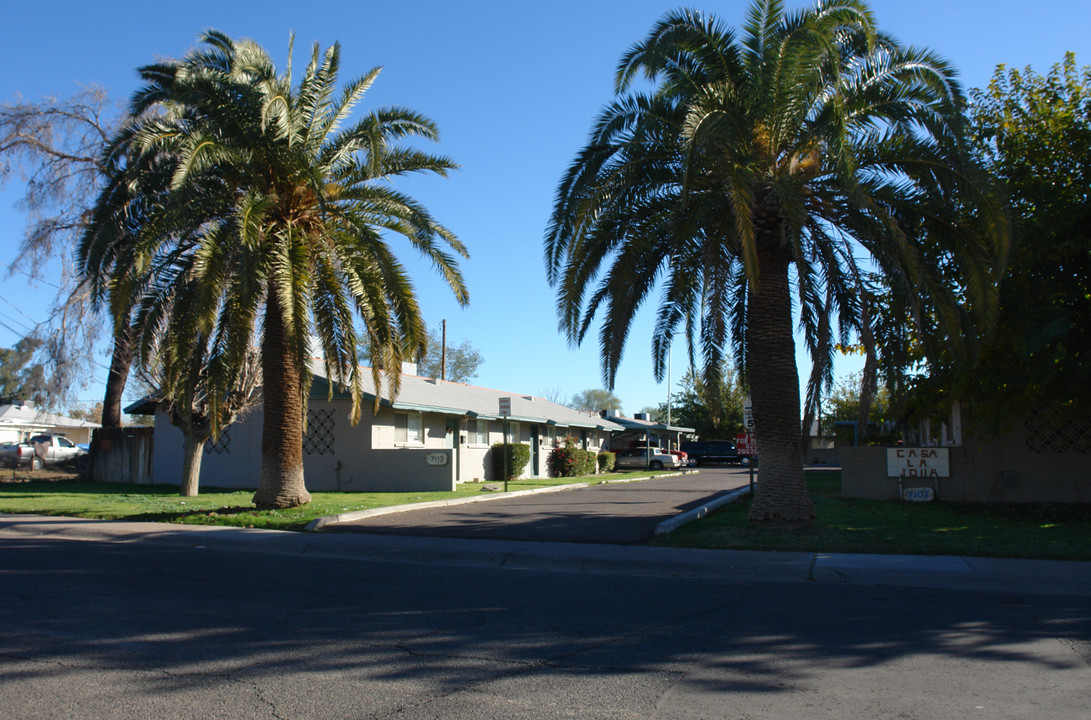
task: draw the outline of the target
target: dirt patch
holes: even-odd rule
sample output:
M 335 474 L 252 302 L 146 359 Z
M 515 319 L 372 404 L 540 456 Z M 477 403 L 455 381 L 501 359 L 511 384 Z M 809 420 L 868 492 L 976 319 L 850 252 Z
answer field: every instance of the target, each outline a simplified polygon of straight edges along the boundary
M 0 468 L 0 484 L 7 484 L 31 482 L 74 482 L 79 480 L 79 471 L 73 467 L 48 467 L 33 471 L 26 466 Z

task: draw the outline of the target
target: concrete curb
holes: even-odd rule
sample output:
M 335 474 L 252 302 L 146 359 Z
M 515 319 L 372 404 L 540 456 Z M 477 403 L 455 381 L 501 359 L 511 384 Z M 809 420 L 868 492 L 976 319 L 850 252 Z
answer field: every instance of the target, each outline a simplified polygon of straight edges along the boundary
M 329 525 L 385 515 L 422 509 L 445 507 L 531 495 L 565 491 L 590 487 L 591 483 L 585 482 L 541 488 L 495 493 L 484 495 L 390 506 L 321 517 L 311 521 L 305 528 L 305 532 L 316 532 Z M 624 478 L 604 480 L 597 484 L 631 483 L 651 479 L 649 476 L 638 478 Z M 654 476 L 655 478 L 672 477 L 685 473 L 671 473 Z
M 750 487 L 746 486 L 716 498 L 698 507 L 659 523 L 654 530 L 654 535 L 668 534 L 682 526 L 702 518 L 708 514 L 725 505 L 729 504 L 750 493 Z

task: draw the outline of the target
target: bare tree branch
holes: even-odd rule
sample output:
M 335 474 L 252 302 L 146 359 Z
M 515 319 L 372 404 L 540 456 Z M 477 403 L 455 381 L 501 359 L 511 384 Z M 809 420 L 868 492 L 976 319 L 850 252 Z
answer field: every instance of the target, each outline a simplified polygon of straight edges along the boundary
M 43 402 L 54 407 L 72 403 L 75 389 L 87 385 L 94 373 L 94 345 L 101 336 L 103 324 L 92 307 L 89 294 L 81 286 L 69 252 L 87 223 L 89 209 L 106 174 L 102 152 L 120 119 L 103 88 L 92 85 L 67 98 L 46 97 L 37 102 L 16 101 L 0 104 L 0 187 L 12 180 L 24 183 L 24 193 L 18 205 L 27 219 L 20 248 L 7 267 L 7 275 L 24 274 L 33 282 L 53 285 L 58 288 L 48 316 L 29 334 L 43 341 L 38 354 L 47 371 Z M 58 260 L 61 278 L 45 280 L 42 274 Z

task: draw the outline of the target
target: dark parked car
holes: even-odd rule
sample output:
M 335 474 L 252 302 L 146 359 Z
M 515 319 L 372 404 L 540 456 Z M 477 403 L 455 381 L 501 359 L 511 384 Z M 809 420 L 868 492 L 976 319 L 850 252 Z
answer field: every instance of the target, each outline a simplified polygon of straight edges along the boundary
M 725 463 L 740 464 L 747 467 L 751 461 L 751 457 L 747 455 L 738 455 L 735 444 L 729 441 L 712 440 L 714 441 L 703 441 L 683 442 L 680 449 L 688 454 L 690 467 L 710 463 Z

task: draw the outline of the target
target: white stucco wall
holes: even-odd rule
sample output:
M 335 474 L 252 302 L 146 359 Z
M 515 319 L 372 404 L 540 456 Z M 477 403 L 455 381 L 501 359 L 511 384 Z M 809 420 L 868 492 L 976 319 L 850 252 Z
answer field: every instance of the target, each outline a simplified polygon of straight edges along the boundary
M 489 453 L 493 444 L 504 441 L 503 423 L 490 420 L 487 444 L 480 444 L 470 432 L 468 418 L 422 412 L 423 443 L 395 443 L 395 411 L 385 406 L 375 413 L 371 405 L 363 407 L 361 422 L 353 427 L 349 421 L 349 404 L 347 400 L 317 401 L 309 403 L 311 444 L 305 436 L 304 469 L 307 487 L 313 491 L 352 491 L 433 488 L 446 482 L 444 473 L 449 474 L 451 483 L 493 480 Z M 210 453 L 207 448 L 202 460 L 201 485 L 206 487 L 257 488 L 261 462 L 262 409 L 257 409 L 231 426 Z M 156 414 L 156 437 L 153 462 L 153 483 L 180 484 L 184 437 L 163 411 Z M 548 425 L 518 424 L 518 442 L 530 444 L 533 426 L 538 429 L 538 476 L 548 475 L 547 459 L 554 446 Z M 451 460 L 445 470 L 425 463 L 429 451 L 451 450 Z M 607 441 L 607 434 L 598 430 L 587 430 L 587 447 L 597 453 Z M 581 429 L 560 427 L 555 430 L 556 443 L 563 443 L 565 435 L 571 435 L 580 443 Z M 523 477 L 534 476 L 532 462 L 523 473 Z M 446 433 L 449 421 L 454 426 L 452 435 Z

